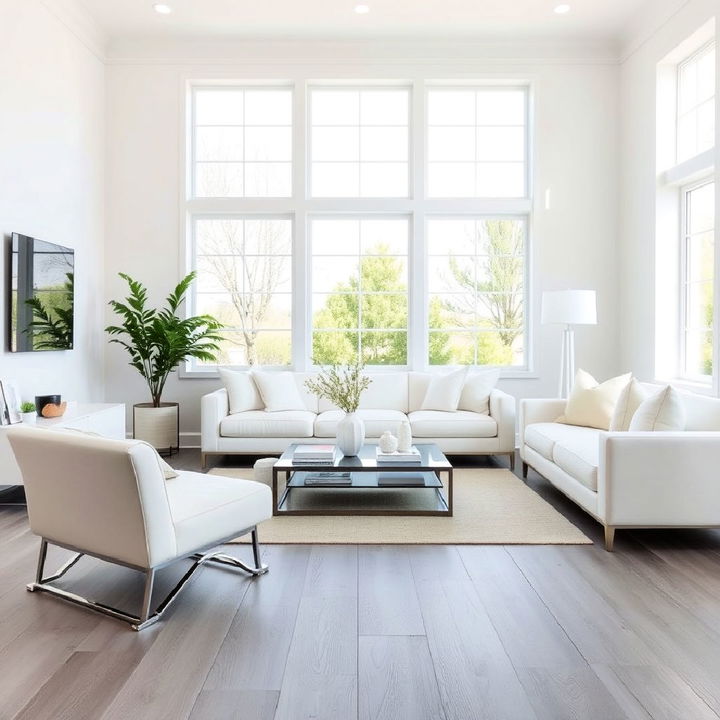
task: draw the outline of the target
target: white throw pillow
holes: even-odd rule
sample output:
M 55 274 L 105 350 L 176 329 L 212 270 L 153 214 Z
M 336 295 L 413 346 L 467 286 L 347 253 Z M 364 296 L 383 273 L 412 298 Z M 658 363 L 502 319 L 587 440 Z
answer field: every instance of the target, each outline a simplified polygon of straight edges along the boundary
M 489 414 L 489 397 L 491 392 L 496 386 L 500 376 L 500 369 L 494 369 L 485 371 L 470 373 L 467 376 L 461 394 L 458 409 L 483 414 Z
M 229 406 L 229 413 L 233 414 L 246 411 L 262 409 L 264 405 L 254 379 L 250 372 L 244 371 L 234 371 L 223 368 L 218 369 L 221 380 L 227 391 Z
M 637 409 L 648 396 L 649 392 L 633 377 L 621 392 L 611 419 L 609 431 L 628 431 L 630 423 Z
M 307 409 L 299 392 L 293 372 L 272 372 L 252 371 L 252 375 L 262 398 L 266 411 L 272 412 L 290 410 L 303 410 Z
M 588 373 L 582 370 L 577 370 L 574 385 L 566 406 L 565 413 L 556 421 L 561 423 L 608 430 L 615 407 L 622 390 L 628 383 L 631 377 L 631 373 L 615 377 L 600 384 Z
M 433 376 L 428 385 L 422 405 L 420 410 L 431 410 L 453 412 L 457 411 L 468 368 L 464 368 L 445 374 Z
M 663 389 L 642 402 L 633 416 L 629 426 L 629 431 L 680 431 L 685 429 L 686 421 L 685 412 L 680 395 L 677 390 L 668 385 Z

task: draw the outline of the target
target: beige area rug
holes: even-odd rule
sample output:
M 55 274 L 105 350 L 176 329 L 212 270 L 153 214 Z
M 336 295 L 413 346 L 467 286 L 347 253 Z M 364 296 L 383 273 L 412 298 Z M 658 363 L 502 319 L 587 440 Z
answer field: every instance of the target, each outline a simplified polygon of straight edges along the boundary
M 454 517 L 356 516 L 277 516 L 259 525 L 259 538 L 262 543 L 275 544 L 581 544 L 592 544 L 590 539 L 512 473 L 503 469 L 454 469 Z M 436 501 L 432 490 L 420 489 L 347 490 L 313 488 L 294 490 L 295 502 L 304 505 L 351 508 L 360 504 L 367 507 L 420 507 Z M 233 477 L 252 478 L 252 468 L 214 468 L 209 473 Z

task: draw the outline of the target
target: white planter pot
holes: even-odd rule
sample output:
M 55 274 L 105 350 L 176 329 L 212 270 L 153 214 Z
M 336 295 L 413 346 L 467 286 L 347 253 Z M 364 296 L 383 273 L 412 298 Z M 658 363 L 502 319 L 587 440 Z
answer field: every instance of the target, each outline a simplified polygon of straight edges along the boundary
M 34 411 L 26 413 L 22 413 L 22 422 L 26 424 L 35 424 L 37 419 L 37 413 Z
M 160 407 L 153 407 L 151 403 L 140 403 L 133 406 L 133 438 L 145 441 L 157 449 L 169 452 L 178 449 L 178 433 L 179 407 L 177 403 L 161 403 Z
M 337 446 L 342 453 L 347 456 L 353 456 L 357 455 L 365 440 L 365 433 L 364 422 L 354 413 L 348 413 L 339 421 L 336 432 L 337 436 Z

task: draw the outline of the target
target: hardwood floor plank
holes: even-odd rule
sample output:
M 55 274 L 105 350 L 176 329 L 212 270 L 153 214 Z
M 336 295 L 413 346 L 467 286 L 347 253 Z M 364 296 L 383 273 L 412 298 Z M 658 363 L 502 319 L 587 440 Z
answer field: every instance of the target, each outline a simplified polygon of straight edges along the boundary
M 359 549 L 358 601 L 359 605 L 359 635 L 424 635 L 425 631 L 418 601 L 408 553 L 405 548 L 393 546 L 364 546 Z
M 417 583 L 418 595 L 427 633 L 427 639 L 442 702 L 448 720 L 533 720 L 535 715 L 523 688 L 495 630 L 480 601 L 470 580 L 445 582 L 423 580 Z
M 477 593 L 514 666 L 519 667 L 577 667 L 585 663 L 583 657 L 535 591 L 506 550 L 500 547 L 476 547 L 460 548 L 460 555 L 472 580 Z
M 465 581 L 469 579 L 467 570 L 462 560 L 457 546 L 446 546 L 417 545 L 413 546 L 406 546 L 406 551 L 410 560 L 413 578 L 416 583 L 427 580 L 432 581 L 442 579 L 448 581 Z
M 440 698 L 432 662 L 425 637 L 417 636 L 364 636 L 359 639 L 359 720 L 397 720 L 401 718 L 411 718 L 415 720 L 445 720 L 445 715 Z
M 273 720 L 275 713 L 279 692 L 256 690 L 203 690 L 200 694 L 190 716 L 190 720 Z

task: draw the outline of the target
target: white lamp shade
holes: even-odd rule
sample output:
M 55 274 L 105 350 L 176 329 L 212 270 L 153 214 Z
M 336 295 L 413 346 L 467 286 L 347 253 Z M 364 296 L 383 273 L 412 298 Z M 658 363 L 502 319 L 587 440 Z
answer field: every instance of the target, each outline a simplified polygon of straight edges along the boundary
M 590 325 L 597 324 L 596 301 L 596 292 L 592 290 L 563 290 L 559 291 L 545 291 L 542 295 L 541 322 L 545 324 Z

